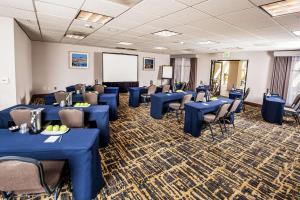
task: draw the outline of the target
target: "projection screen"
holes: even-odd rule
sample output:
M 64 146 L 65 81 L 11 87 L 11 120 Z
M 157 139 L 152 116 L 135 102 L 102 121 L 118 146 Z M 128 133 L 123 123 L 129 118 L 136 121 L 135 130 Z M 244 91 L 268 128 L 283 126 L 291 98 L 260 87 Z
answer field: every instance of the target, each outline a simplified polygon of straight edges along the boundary
M 138 56 L 136 55 L 125 54 L 107 53 L 103 53 L 103 82 L 134 82 L 138 81 Z

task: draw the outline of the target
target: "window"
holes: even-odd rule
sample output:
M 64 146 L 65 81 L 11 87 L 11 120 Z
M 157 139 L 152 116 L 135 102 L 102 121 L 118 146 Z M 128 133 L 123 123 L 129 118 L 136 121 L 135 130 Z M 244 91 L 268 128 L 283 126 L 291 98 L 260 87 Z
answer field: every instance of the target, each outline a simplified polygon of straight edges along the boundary
M 174 74 L 174 78 L 176 82 L 189 82 L 190 73 L 191 67 L 191 63 L 189 58 L 175 58 L 175 65 Z

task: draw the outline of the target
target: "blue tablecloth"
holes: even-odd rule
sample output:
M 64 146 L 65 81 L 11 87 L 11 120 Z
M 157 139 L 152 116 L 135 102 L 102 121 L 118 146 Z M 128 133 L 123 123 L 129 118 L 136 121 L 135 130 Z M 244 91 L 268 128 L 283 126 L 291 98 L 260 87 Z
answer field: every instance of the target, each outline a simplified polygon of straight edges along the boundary
M 232 100 L 239 98 L 237 99 L 243 100 L 243 97 L 244 94 L 242 90 L 232 90 L 231 92 L 230 90 L 229 97 L 230 99 L 234 99 Z M 242 101 L 238 108 L 237 109 L 237 113 L 240 113 L 241 112 L 241 108 L 243 103 L 243 101 Z
M 116 120 L 118 119 L 118 115 L 117 98 L 117 94 L 112 93 L 108 93 L 106 94 L 102 94 L 98 95 L 98 103 L 101 105 L 109 105 L 109 119 L 112 120 Z M 54 93 L 52 93 L 45 96 L 44 95 L 44 99 L 45 105 L 51 105 L 56 102 L 54 95 Z M 74 103 L 79 102 L 83 102 L 83 95 L 81 94 L 73 94 L 72 97 L 72 99 Z
M 268 122 L 273 123 L 282 124 L 284 111 L 285 100 L 284 100 L 279 96 L 273 96 L 267 97 L 265 94 L 264 96 L 263 103 L 261 112 L 262 114 L 263 119 Z
M 49 143 L 44 143 L 44 140 L 50 136 L 39 135 L 41 134 L 36 135 L 12 133 L 6 129 L 0 129 L 0 156 L 17 156 L 28 157 L 40 160 L 67 160 L 69 165 L 71 179 L 74 199 L 83 200 L 90 200 L 96 197 L 101 188 L 106 184 L 103 178 L 102 173 L 100 158 L 98 150 L 98 141 L 99 129 L 72 129 L 62 137 L 61 142 Z
M 129 90 L 129 106 L 134 107 L 138 107 L 141 101 L 141 94 L 146 93 L 148 92 L 148 88 L 146 87 L 130 87 Z
M 85 120 L 88 121 L 95 121 L 97 125 L 97 128 L 100 129 L 99 141 L 99 145 L 102 147 L 108 145 L 109 141 L 109 108 L 107 105 L 103 105 L 99 106 L 97 105 L 93 105 L 87 108 L 79 108 L 77 109 L 82 109 L 84 112 Z M 59 114 L 58 113 L 62 108 L 58 106 L 46 105 L 39 106 L 33 105 L 18 105 L 11 107 L 4 110 L 0 111 L 0 128 L 8 128 L 9 124 L 9 123 L 13 121 L 10 116 L 10 110 L 19 106 L 23 106 L 33 108 L 45 108 L 42 112 L 42 118 L 43 122 L 45 121 L 49 121 L 60 120 Z
M 117 94 L 117 103 L 119 106 L 119 87 L 105 87 L 104 89 L 104 93 L 109 93 L 107 94 L 112 93 Z M 75 91 L 75 85 L 70 86 L 66 87 L 66 90 L 67 92 L 71 92 Z M 89 85 L 87 86 L 86 87 L 86 91 L 94 91 L 93 86 Z
M 233 100 L 227 98 L 219 97 L 218 98 L 218 99 L 213 101 L 205 102 L 195 102 L 187 103 L 185 106 L 185 116 L 184 127 L 184 131 L 191 134 L 195 137 L 201 136 L 201 132 L 203 123 L 203 118 L 204 114 L 214 112 L 216 112 L 221 105 L 225 103 L 232 103 Z M 235 119 L 231 116 L 231 121 Z
M 184 91 L 186 92 L 174 93 L 158 93 L 151 95 L 151 103 L 150 114 L 153 118 L 157 119 L 161 119 L 162 118 L 164 113 L 167 111 L 169 103 L 174 102 L 180 102 L 185 95 L 188 94 L 192 94 L 194 99 L 196 96 L 196 92 L 192 91 Z

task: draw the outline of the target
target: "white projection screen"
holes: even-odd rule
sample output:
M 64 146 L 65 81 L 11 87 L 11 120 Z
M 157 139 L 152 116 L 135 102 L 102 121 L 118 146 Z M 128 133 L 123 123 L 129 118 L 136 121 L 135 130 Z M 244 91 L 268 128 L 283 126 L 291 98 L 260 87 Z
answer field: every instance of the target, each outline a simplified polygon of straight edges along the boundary
M 163 66 L 162 71 L 162 78 L 168 79 L 172 79 L 173 77 L 173 67 L 171 66 Z
M 136 55 L 125 54 L 109 53 L 103 53 L 103 82 L 137 82 L 138 80 L 138 56 Z

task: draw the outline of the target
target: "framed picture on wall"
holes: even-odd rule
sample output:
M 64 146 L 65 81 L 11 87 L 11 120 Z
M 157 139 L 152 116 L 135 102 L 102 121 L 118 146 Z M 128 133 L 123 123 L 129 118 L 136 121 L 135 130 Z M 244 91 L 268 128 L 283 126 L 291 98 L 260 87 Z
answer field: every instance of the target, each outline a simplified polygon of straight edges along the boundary
M 87 69 L 89 66 L 89 54 L 84 52 L 69 52 L 69 62 L 70 68 L 81 69 Z
M 143 69 L 146 70 L 153 70 L 151 71 L 155 70 L 155 59 L 154 58 L 150 58 L 144 57 L 144 63 L 143 61 L 144 65 Z

